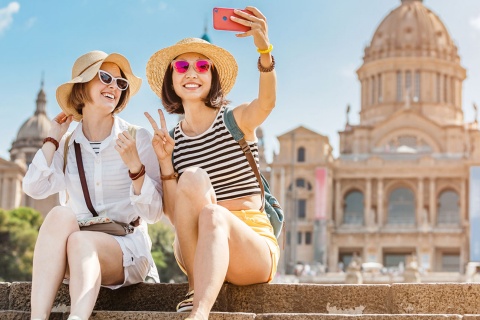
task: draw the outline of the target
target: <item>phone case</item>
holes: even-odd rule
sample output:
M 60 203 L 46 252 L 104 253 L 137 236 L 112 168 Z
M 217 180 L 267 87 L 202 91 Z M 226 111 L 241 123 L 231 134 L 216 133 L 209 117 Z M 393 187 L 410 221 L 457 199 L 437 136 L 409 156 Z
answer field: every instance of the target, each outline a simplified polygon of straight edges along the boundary
M 231 20 L 230 17 L 233 16 L 240 17 L 233 13 L 235 9 L 231 8 L 225 8 L 215 7 L 213 10 L 213 25 L 214 29 L 219 30 L 246 32 L 250 30 L 250 27 L 237 23 Z M 249 13 L 251 13 L 245 10 L 241 10 Z

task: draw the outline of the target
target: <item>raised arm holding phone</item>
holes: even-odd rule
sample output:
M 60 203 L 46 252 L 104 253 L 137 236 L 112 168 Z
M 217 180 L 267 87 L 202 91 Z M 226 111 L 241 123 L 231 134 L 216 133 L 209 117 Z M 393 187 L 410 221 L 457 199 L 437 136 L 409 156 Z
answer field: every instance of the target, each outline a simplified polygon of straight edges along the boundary
M 224 281 L 239 285 L 246 285 L 270 282 L 276 273 L 280 250 L 271 224 L 265 212 L 259 210 L 262 206 L 260 186 L 242 150 L 227 128 L 224 115 L 230 110 L 226 96 L 234 84 L 238 69 L 235 59 L 228 51 L 203 40 L 194 38 L 187 38 L 152 55 L 147 65 L 147 77 L 152 90 L 160 97 L 167 112 L 186 115 L 173 129 L 173 138 L 169 133 L 162 110 L 158 110 L 160 122 L 160 127 L 149 114 L 145 113 L 154 130 L 153 146 L 160 164 L 162 174 L 164 211 L 175 227 L 174 251 L 177 262 L 188 277 L 189 289 L 185 299 L 178 304 L 177 311 L 190 312 L 188 319 L 207 319 Z M 268 38 L 268 29 L 265 16 L 255 7 L 246 7 L 248 13 L 241 10 L 234 10 L 235 16 L 228 17 L 234 23 L 250 28 L 246 31 L 235 35 L 240 38 L 253 37 L 254 47 L 260 54 L 258 61 L 253 61 L 259 68 L 259 84 L 258 97 L 233 109 L 234 120 L 244 133 L 250 149 L 258 165 L 258 148 L 255 130 L 268 116 L 275 106 L 276 96 L 276 79 L 274 58 L 271 54 L 273 47 Z

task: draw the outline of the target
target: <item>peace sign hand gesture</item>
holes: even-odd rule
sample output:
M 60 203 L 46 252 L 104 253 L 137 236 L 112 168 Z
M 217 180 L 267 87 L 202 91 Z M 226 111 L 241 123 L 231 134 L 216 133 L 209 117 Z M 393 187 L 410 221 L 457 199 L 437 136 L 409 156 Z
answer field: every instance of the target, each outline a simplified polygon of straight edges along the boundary
M 148 120 L 152 126 L 154 133 L 152 141 L 152 146 L 156 154 L 159 161 L 160 162 L 167 159 L 171 159 L 175 143 L 173 138 L 169 134 L 168 130 L 167 130 L 165 118 L 162 110 L 158 109 L 158 112 L 160 120 L 160 129 L 155 120 L 150 116 L 148 112 L 144 113 Z

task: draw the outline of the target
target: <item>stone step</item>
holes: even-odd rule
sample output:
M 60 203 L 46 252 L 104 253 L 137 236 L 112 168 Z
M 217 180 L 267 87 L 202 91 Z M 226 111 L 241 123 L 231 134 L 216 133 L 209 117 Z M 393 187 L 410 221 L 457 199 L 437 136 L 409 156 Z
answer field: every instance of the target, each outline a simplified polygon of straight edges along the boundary
M 310 284 L 265 284 L 239 287 L 229 284 L 223 286 L 213 310 L 220 312 L 243 312 L 257 314 L 283 313 L 334 314 L 430 314 L 457 315 L 480 314 L 480 284 L 464 283 L 448 283 L 444 284 L 408 284 L 376 285 L 332 285 Z M 186 284 L 151 284 L 144 283 L 116 290 L 101 289 L 95 308 L 100 311 L 140 311 L 173 312 L 177 303 L 182 300 L 188 288 Z M 0 283 L 0 310 L 30 311 L 30 282 L 16 282 L 14 283 Z M 54 303 L 54 309 L 62 313 L 69 305 L 68 286 L 62 284 Z
M 278 319 L 285 320 L 352 320 L 356 319 L 363 320 L 391 320 L 395 319 L 406 320 L 444 320 L 453 319 L 476 320 L 480 319 L 480 315 L 446 315 L 436 314 L 398 315 L 372 314 L 354 315 L 332 314 L 310 314 L 292 313 L 280 314 L 276 313 L 266 314 L 236 313 L 228 313 L 212 312 L 209 318 L 211 320 L 274 320 Z M 186 314 L 167 312 L 137 311 L 94 311 L 89 320 L 154 320 L 158 319 L 171 320 L 185 320 Z M 0 311 L 0 319 L 5 320 L 30 320 L 30 313 L 25 311 Z M 66 320 L 69 313 L 53 312 L 48 320 Z
M 94 311 L 89 319 L 90 320 L 151 320 L 161 319 L 164 320 L 184 320 L 188 314 L 184 313 L 168 312 L 137 311 L 136 311 Z M 251 313 L 222 313 L 212 312 L 208 320 L 254 320 L 256 315 Z M 0 311 L 0 319 L 5 320 L 30 320 L 30 313 L 25 311 Z M 51 315 L 49 320 L 66 320 L 68 317 L 68 313 L 64 312 L 53 312 Z

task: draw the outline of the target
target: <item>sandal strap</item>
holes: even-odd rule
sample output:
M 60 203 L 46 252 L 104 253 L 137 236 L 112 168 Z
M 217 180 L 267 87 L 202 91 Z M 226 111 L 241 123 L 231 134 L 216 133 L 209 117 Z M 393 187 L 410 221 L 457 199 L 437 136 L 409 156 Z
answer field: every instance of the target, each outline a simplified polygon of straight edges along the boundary
M 192 291 L 186 292 L 188 293 L 184 296 L 187 298 L 194 295 L 194 289 L 190 290 Z
M 193 297 L 192 297 L 185 299 L 178 303 L 176 309 L 177 310 L 186 305 L 193 305 Z

